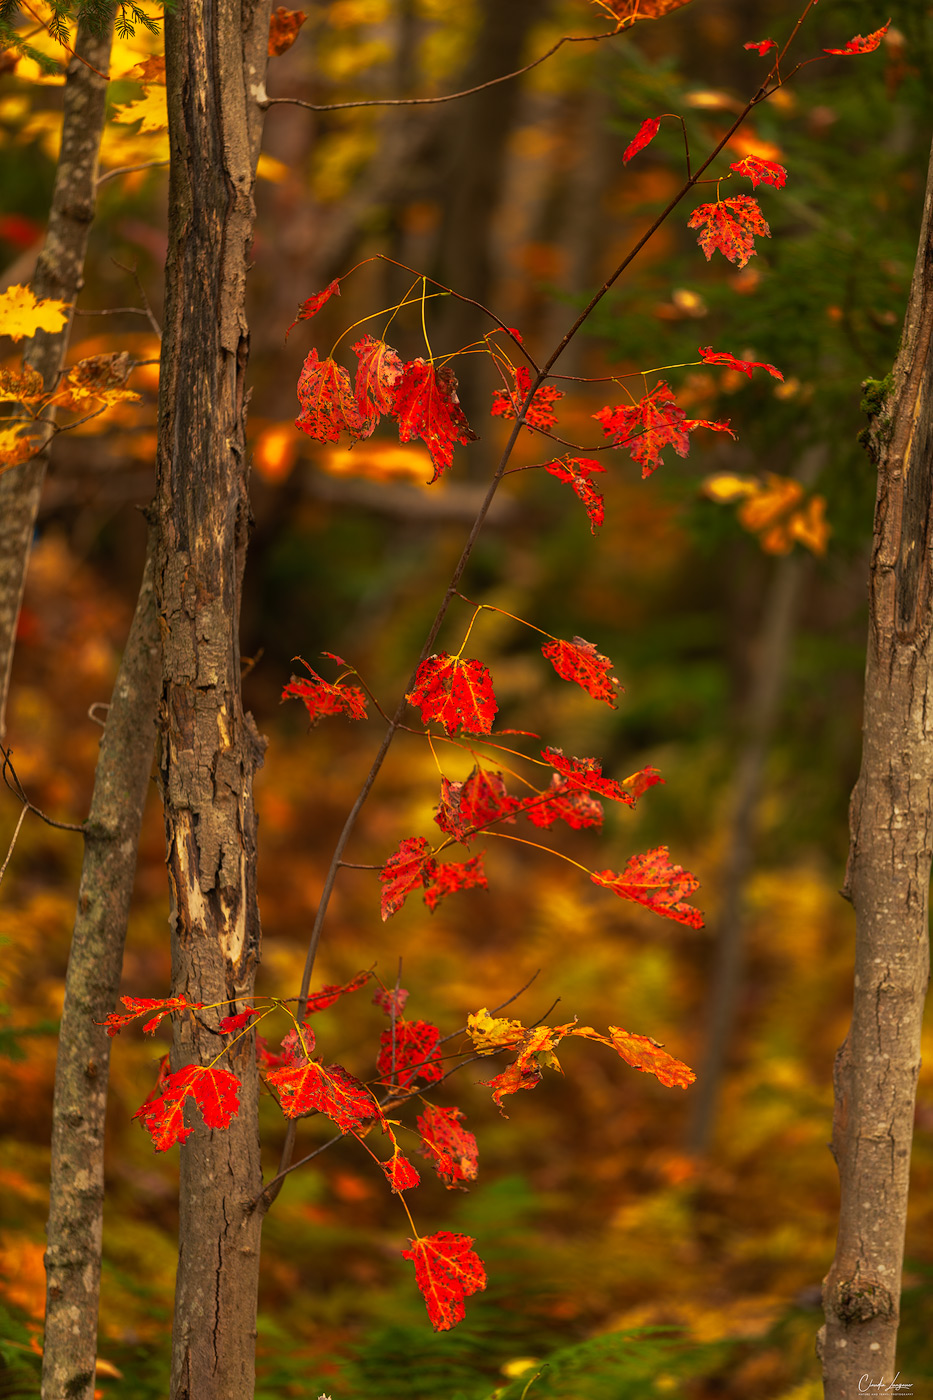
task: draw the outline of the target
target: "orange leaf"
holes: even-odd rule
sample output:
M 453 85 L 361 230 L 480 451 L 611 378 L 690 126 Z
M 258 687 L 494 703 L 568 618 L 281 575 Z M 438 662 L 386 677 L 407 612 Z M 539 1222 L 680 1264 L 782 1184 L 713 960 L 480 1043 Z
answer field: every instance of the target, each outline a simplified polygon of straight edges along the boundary
M 434 366 L 419 358 L 404 365 L 395 390 L 393 410 L 398 422 L 400 442 L 405 443 L 417 436 L 424 441 L 431 455 L 434 471 L 431 482 L 437 480 L 452 463 L 454 442 L 465 444 L 477 440 L 477 435 L 470 428 L 460 406 L 456 391 L 457 381 L 453 371 L 447 367 L 435 371 Z
M 669 1054 L 659 1043 L 651 1038 L 628 1032 L 621 1028 L 610 1026 L 609 1030 L 613 1046 L 627 1063 L 640 1071 L 653 1074 L 664 1086 L 686 1088 L 696 1080 L 696 1075 L 689 1067 Z
M 438 721 L 449 736 L 458 726 L 470 733 L 489 734 L 498 708 L 492 686 L 492 679 L 488 669 L 477 660 L 461 660 L 446 653 L 429 656 L 419 667 L 416 676 L 415 688 L 407 697 L 409 703 L 419 708 L 424 722 Z
M 594 644 L 576 635 L 571 642 L 555 638 L 542 647 L 542 654 L 549 660 L 560 677 L 578 684 L 594 699 L 603 701 L 615 710 L 619 681 L 609 674 L 614 663 L 598 652 Z
M 301 27 L 307 19 L 306 12 L 289 10 L 280 5 L 270 16 L 270 29 L 268 47 L 268 56 L 278 56 L 287 51 L 294 42 Z
M 699 887 L 699 883 L 694 876 L 679 866 L 671 863 L 667 846 L 660 846 L 629 860 L 621 875 L 608 870 L 591 874 L 592 881 L 611 890 L 621 898 L 636 902 L 658 914 L 694 928 L 703 927 L 702 913 L 686 901 Z
M 878 48 L 891 23 L 890 18 L 884 26 L 865 37 L 858 35 L 848 41 L 844 48 L 824 48 L 823 52 L 828 54 L 845 56 L 870 52 Z
M 593 0 L 597 4 L 618 21 L 620 26 L 628 22 L 632 23 L 641 19 L 657 19 L 687 4 L 691 0 Z
M 417 1285 L 425 1300 L 429 1317 L 436 1331 L 447 1330 L 463 1320 L 465 1313 L 464 1298 L 486 1288 L 486 1275 L 482 1262 L 471 1248 L 475 1242 L 471 1237 L 443 1231 L 434 1235 L 411 1240 L 412 1249 L 403 1251 L 403 1257 L 414 1263 Z

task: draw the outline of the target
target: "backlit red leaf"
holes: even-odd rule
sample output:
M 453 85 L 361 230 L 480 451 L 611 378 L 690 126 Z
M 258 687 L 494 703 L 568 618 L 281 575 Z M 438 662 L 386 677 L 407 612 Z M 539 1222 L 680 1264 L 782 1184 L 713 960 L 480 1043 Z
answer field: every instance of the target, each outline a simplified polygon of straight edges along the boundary
M 759 183 L 765 183 L 779 189 L 783 188 L 786 182 L 786 169 L 778 163 L 751 155 L 730 165 L 731 170 L 750 179 L 755 189 Z
M 148 1012 L 153 1011 L 158 1013 L 143 1025 L 144 1033 L 153 1034 L 164 1017 L 178 1011 L 202 1009 L 205 1003 L 188 1001 L 183 993 L 175 997 L 165 998 L 138 998 L 130 996 L 123 996 L 119 999 L 128 1009 L 127 1013 L 110 1013 L 101 1024 L 106 1027 L 107 1036 L 113 1037 L 127 1025 Z
M 657 19 L 687 4 L 691 0 L 592 0 L 617 20 L 620 26 L 627 23 L 647 19 Z
M 673 393 L 667 384 L 661 380 L 653 390 L 632 406 L 605 407 L 592 416 L 602 424 L 604 433 L 610 440 L 612 446 L 627 449 L 634 460 L 641 465 L 643 479 L 661 464 L 661 451 L 666 446 L 672 446 L 679 456 L 686 456 L 689 450 L 689 439 L 685 413 L 676 403 Z
M 485 1086 L 493 1089 L 493 1098 L 502 1117 L 508 1117 L 502 1106 L 502 1099 L 521 1090 L 531 1090 L 539 1083 L 542 1077 L 541 1067 L 534 1061 L 520 1058 L 506 1067 L 501 1073 L 488 1081 L 479 1081 Z
M 403 1257 L 414 1263 L 417 1285 L 425 1300 L 429 1317 L 436 1331 L 448 1330 L 464 1319 L 465 1313 L 464 1299 L 486 1287 L 486 1275 L 482 1262 L 472 1249 L 475 1242 L 471 1237 L 444 1231 L 410 1241 L 412 1248 L 403 1252 Z
M 359 360 L 355 385 L 356 403 L 363 425 L 361 436 L 365 438 L 370 436 L 382 415 L 391 414 L 394 410 L 395 388 L 402 374 L 402 363 L 396 351 L 384 342 L 368 334 L 352 346 Z
M 631 1033 L 619 1027 L 609 1026 L 609 1032 L 613 1046 L 627 1063 L 640 1071 L 653 1074 L 664 1086 L 686 1088 L 696 1080 L 696 1075 L 688 1066 L 669 1054 L 664 1048 L 651 1038 Z
M 422 439 L 430 452 L 434 470 L 431 482 L 435 481 L 452 463 L 454 443 L 468 444 L 478 436 L 471 430 L 459 403 L 456 377 L 448 366 L 436 371 L 433 365 L 419 358 L 405 364 L 395 387 L 392 411 L 397 419 L 400 441 L 405 443 L 417 437 Z
M 461 660 L 446 653 L 429 656 L 419 667 L 416 676 L 415 688 L 407 697 L 409 704 L 419 707 L 424 723 L 439 722 L 449 736 L 460 726 L 469 733 L 490 734 L 498 707 L 492 687 L 492 679 L 488 669 L 477 660 Z
M 320 1011 L 332 1005 L 343 996 L 364 986 L 370 979 L 371 975 L 370 971 L 360 971 L 348 983 L 340 985 L 327 985 L 309 995 L 306 1007 L 306 1014 L 309 1015 Z
M 465 782 L 452 782 L 443 776 L 441 780 L 441 802 L 435 812 L 435 821 L 444 832 L 467 844 L 478 828 L 484 828 L 497 821 L 514 822 L 514 813 L 520 805 L 507 791 L 501 773 L 488 771 L 475 767 Z
M 526 798 L 522 804 L 522 812 L 533 825 L 547 830 L 559 819 L 575 830 L 602 826 L 604 812 L 601 803 L 580 787 L 571 786 L 567 778 L 555 772 L 551 779 L 550 787 L 545 793 Z
M 845 56 L 870 52 L 878 48 L 891 23 L 890 18 L 887 23 L 879 29 L 864 37 L 858 35 L 848 41 L 844 48 L 824 48 L 823 52 L 833 55 L 841 55 Z
M 275 1063 L 295 1066 L 307 1064 L 316 1046 L 316 1037 L 313 1028 L 306 1022 L 301 1022 L 299 1026 L 296 1022 L 283 1038 L 280 1045 L 280 1054 Z
M 286 331 L 286 340 L 291 330 L 299 321 L 312 318 L 333 295 L 340 295 L 339 279 L 334 279 L 329 286 L 322 291 L 311 296 L 302 303 L 294 320 Z
M 623 163 L 626 164 L 652 141 L 658 132 L 660 124 L 660 117 L 645 119 L 635 136 L 629 144 L 623 154 Z
M 598 652 L 594 644 L 576 635 L 572 641 L 552 639 L 542 647 L 542 652 L 561 678 L 575 683 L 585 690 L 594 699 L 603 701 L 615 710 L 619 683 L 610 673 L 614 663 Z
M 337 442 L 341 431 L 347 431 L 355 441 L 364 435 L 364 424 L 358 409 L 348 373 L 331 358 L 319 361 L 316 349 L 312 348 L 303 365 L 297 388 L 298 399 L 302 410 L 294 424 L 305 434 L 320 442 Z
M 219 1032 L 223 1034 L 238 1032 L 246 1027 L 255 1016 L 263 1014 L 259 1009 L 248 1007 L 240 1013 L 228 1015 L 220 1020 L 218 1027 Z
M 593 758 L 565 757 L 560 750 L 549 747 L 542 751 L 541 756 L 569 781 L 570 786 L 593 792 L 630 806 L 634 802 L 631 796 L 618 781 L 602 777 L 601 763 Z
M 526 366 L 513 367 L 514 385 L 510 391 L 500 389 L 493 392 L 492 415 L 512 419 L 518 415 L 531 387 L 531 374 Z M 553 407 L 554 403 L 563 396 L 563 391 L 552 385 L 541 385 L 536 391 L 524 414 L 524 425 L 530 430 L 538 429 L 547 430 L 554 426 L 557 420 Z
M 570 485 L 585 507 L 590 523 L 591 533 L 595 534 L 597 528 L 604 523 L 604 498 L 594 487 L 590 479 L 593 473 L 606 471 L 604 467 L 593 459 L 571 457 L 546 464 L 545 470 L 561 481 Z
M 630 859 L 622 873 L 618 874 L 608 870 L 591 874 L 592 881 L 611 890 L 622 898 L 636 902 L 658 914 L 694 928 L 703 927 L 702 913 L 687 902 L 692 894 L 699 888 L 699 883 L 694 876 L 678 865 L 671 863 L 667 846 L 660 846 Z
M 162 1095 L 148 1098 L 133 1116 L 141 1120 L 151 1137 L 156 1151 L 163 1151 L 177 1143 L 183 1143 L 194 1129 L 184 1125 L 184 1107 L 187 1099 L 192 1098 L 200 1109 L 206 1127 L 225 1130 L 238 1111 L 240 1081 L 234 1074 L 221 1069 L 190 1064 L 164 1078 Z
M 265 1079 L 279 1091 L 282 1110 L 286 1117 L 295 1118 L 318 1112 L 329 1118 L 344 1133 L 362 1130 L 372 1119 L 381 1117 L 381 1112 L 372 1095 L 360 1081 L 338 1064 L 325 1066 L 314 1060 L 270 1070 Z
M 622 785 L 634 803 L 643 793 L 653 786 L 664 782 L 658 771 L 652 767 L 646 767 L 623 780 Z
M 287 51 L 294 42 L 301 27 L 307 18 L 306 12 L 290 10 L 280 5 L 270 16 L 270 29 L 268 45 L 268 56 L 278 56 Z
M 424 880 L 424 900 L 432 914 L 440 901 L 453 893 L 472 888 L 488 889 L 488 884 L 480 854 L 463 863 L 448 862 L 443 864 L 436 864 L 432 878 Z
M 438 1175 L 448 1189 L 464 1189 L 461 1184 L 476 1179 L 478 1168 L 478 1150 L 475 1136 L 460 1125 L 465 1115 L 456 1107 L 445 1108 L 428 1102 L 423 1113 L 417 1118 L 417 1125 L 422 1139 L 421 1154 L 433 1164 Z
M 380 873 L 380 881 L 382 886 L 381 905 L 381 916 L 384 921 L 401 908 L 408 894 L 422 885 L 426 867 L 430 878 L 437 863 L 429 855 L 429 844 L 424 837 L 411 837 L 403 840 L 395 852 L 391 855 Z
M 776 41 L 772 39 L 764 39 L 766 40 L 747 42 L 742 46 L 747 50 L 756 50 L 762 57 L 772 49 L 777 47 Z
M 360 720 L 366 718 L 366 695 L 359 687 L 327 683 L 301 658 L 295 658 L 302 661 L 309 673 L 310 678 L 300 678 L 293 676 L 282 692 L 281 700 L 297 699 L 304 703 L 313 727 L 323 717 L 343 714 L 352 719 Z
M 403 988 L 389 989 L 380 987 L 372 998 L 373 1004 L 377 1006 L 389 1016 L 395 1018 L 400 1016 L 409 996 L 408 990 Z
M 443 1070 L 439 1048 L 440 1030 L 428 1022 L 400 1020 L 394 1023 L 394 1028 L 383 1031 L 380 1037 L 380 1050 L 377 1060 L 377 1067 L 382 1083 L 406 1089 L 418 1078 L 426 1083 L 435 1082 L 443 1076 Z
M 415 1167 L 396 1147 L 393 1157 L 387 1161 L 380 1163 L 392 1190 L 395 1193 L 416 1187 L 420 1182 L 420 1175 Z
M 711 345 L 697 349 L 702 361 L 707 364 L 714 365 L 722 365 L 745 374 L 751 379 L 754 368 L 763 368 L 773 377 L 783 382 L 784 376 L 773 364 L 740 359 L 727 352 L 715 352 Z
M 714 251 L 718 251 L 741 269 L 756 252 L 754 241 L 755 235 L 770 237 L 770 229 L 756 200 L 745 194 L 711 204 L 700 205 L 691 215 L 687 227 L 700 230 L 698 242 L 709 262 Z

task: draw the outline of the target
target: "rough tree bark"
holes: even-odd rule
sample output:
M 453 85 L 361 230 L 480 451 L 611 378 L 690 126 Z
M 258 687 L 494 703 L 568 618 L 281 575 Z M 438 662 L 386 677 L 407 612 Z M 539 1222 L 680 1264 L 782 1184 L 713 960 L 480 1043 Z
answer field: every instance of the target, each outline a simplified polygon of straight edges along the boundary
M 833 1150 L 840 1172 L 841 1200 L 836 1255 L 823 1287 L 826 1321 L 819 1338 L 827 1400 L 853 1400 L 871 1384 L 894 1380 L 916 1081 L 920 1062 L 920 1029 L 929 973 L 928 903 L 933 839 L 933 290 L 933 158 L 931 154 L 921 235 L 901 345 L 891 378 L 879 387 L 868 444 L 879 472 L 869 592 L 870 604 L 861 770 L 851 803 L 851 839 L 845 891 L 854 904 L 856 919 L 855 985 L 852 1025 L 836 1059 Z
M 113 25 L 113 17 L 104 33 L 93 33 L 83 24 L 78 26 L 74 44 L 76 56 L 68 64 L 63 103 L 62 137 L 47 231 L 31 284 L 35 297 L 61 299 L 72 306 L 82 285 L 89 230 L 96 207 L 99 150 L 105 119 L 107 78 L 100 76 L 109 70 Z M 16 634 L 28 562 L 48 459 L 44 451 L 0 476 L 0 738 L 5 734 L 7 697 Z M 42 375 L 46 389 L 52 387 L 63 366 L 70 338 L 72 312 L 60 333 L 39 332 L 30 340 L 24 361 Z
M 210 1005 L 250 997 L 259 956 L 260 930 L 255 884 L 255 823 L 251 785 L 263 746 L 241 702 L 238 625 L 249 516 L 245 432 L 248 341 L 244 304 L 254 213 L 253 192 L 260 137 L 270 13 L 270 0 L 189 0 L 166 18 L 166 66 L 170 140 L 169 233 L 157 459 L 156 521 L 158 530 L 156 590 L 163 647 L 160 763 L 170 884 L 174 991 Z M 211 1132 L 193 1115 L 194 1132 L 181 1151 L 179 1256 L 174 1320 L 171 1395 L 174 1400 L 246 1400 L 253 1395 L 260 1214 L 249 1205 L 261 1192 L 257 1115 L 258 1079 L 252 1037 L 245 1037 L 222 1060 L 242 1081 L 240 1112 L 227 1132 Z M 212 1062 L 222 1045 L 210 1027 L 230 1008 L 224 1007 L 177 1020 L 172 1065 Z
M 113 693 L 96 770 L 93 796 L 85 831 L 85 853 L 67 973 L 57 1058 L 51 1152 L 50 1205 L 46 1251 L 47 1293 L 42 1385 L 42 1400 L 92 1400 L 94 1393 L 104 1194 L 104 1131 L 111 1042 L 101 1024 L 114 1005 L 120 984 L 127 919 L 134 880 L 139 833 L 153 761 L 159 669 L 159 636 L 153 591 L 152 550 L 150 546 L 138 604 Z

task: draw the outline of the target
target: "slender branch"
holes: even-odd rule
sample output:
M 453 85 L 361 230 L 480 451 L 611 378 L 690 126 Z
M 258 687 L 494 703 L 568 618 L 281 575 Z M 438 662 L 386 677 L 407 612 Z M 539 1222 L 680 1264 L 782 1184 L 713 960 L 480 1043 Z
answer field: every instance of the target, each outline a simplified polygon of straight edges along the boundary
M 48 825 L 55 828 L 84 834 L 86 829 L 84 825 L 57 821 L 49 816 L 41 809 L 28 799 L 12 763 L 12 750 L 6 749 L 0 742 L 0 754 L 3 758 L 2 775 L 8 789 L 16 795 L 23 805 L 23 810 L 32 812 Z M 5 861 L 3 869 L 7 868 Z
M 141 170 L 168 165 L 169 159 L 157 159 L 112 169 L 97 178 L 97 187 L 110 180 L 119 176 Z
M 310 111 L 323 112 L 372 107 L 397 107 L 440 104 L 469 96 L 527 73 L 546 61 L 566 43 L 593 43 L 618 36 L 622 31 L 617 29 L 594 35 L 565 35 L 542 55 L 521 68 L 458 92 L 433 97 L 372 99 L 323 104 L 316 104 L 295 98 L 282 97 L 261 99 L 258 104 L 264 110 L 273 105 L 284 104 L 295 105 Z

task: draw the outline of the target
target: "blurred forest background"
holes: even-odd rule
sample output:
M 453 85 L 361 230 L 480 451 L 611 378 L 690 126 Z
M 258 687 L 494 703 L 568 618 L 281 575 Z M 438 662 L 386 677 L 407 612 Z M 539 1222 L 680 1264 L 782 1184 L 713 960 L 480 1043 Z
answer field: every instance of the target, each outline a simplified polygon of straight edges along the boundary
M 695 362 L 700 344 L 779 365 L 785 382 L 695 364 L 666 376 L 695 417 L 731 418 L 739 442 L 708 435 L 645 481 L 618 456 L 605 475 L 606 523 L 595 539 L 572 493 L 541 472 L 509 478 L 463 588 L 564 638 L 582 633 L 613 659 L 626 690 L 615 713 L 550 675 L 526 629 L 484 613 L 470 643 L 495 674 L 503 724 L 535 732 L 619 777 L 652 763 L 666 779 L 601 834 L 569 833 L 562 849 L 596 869 L 663 842 L 700 880 L 707 927 L 698 933 L 611 898 L 558 859 L 489 838 L 489 891 L 456 895 L 432 917 L 416 898 L 383 926 L 373 872 L 343 872 L 315 980 L 341 983 L 365 966 L 410 988 L 409 1012 L 451 1031 L 538 977 L 509 1012 L 530 1024 L 560 998 L 558 1018 L 649 1033 L 702 1074 L 691 1091 L 668 1090 L 587 1044 L 568 1048 L 563 1067 L 498 1115 L 474 1065 L 450 1086 L 480 1144 L 480 1178 L 468 1195 L 425 1182 L 418 1202 L 421 1225 L 473 1234 L 491 1279 L 456 1332 L 434 1336 L 400 1249 L 408 1232 L 397 1202 L 351 1140 L 292 1175 L 265 1224 L 258 1395 L 467 1400 L 522 1395 L 532 1359 L 550 1360 L 531 1396 L 816 1399 L 820 1282 L 832 1258 L 838 1188 L 829 1150 L 832 1058 L 848 1027 L 854 920 L 841 897 L 849 794 L 857 774 L 873 471 L 859 444 L 861 384 L 892 366 L 915 254 L 933 115 L 933 8 L 919 0 L 826 0 L 809 18 L 795 58 L 893 23 L 878 54 L 815 64 L 752 116 L 727 155 L 758 154 L 788 167 L 787 189 L 757 191 L 773 233 L 744 270 L 702 256 L 680 210 L 644 251 L 557 368 L 584 376 Z M 264 993 L 296 991 L 323 870 L 383 728 L 331 719 L 309 734 L 300 706 L 278 706 L 297 653 L 319 668 L 323 648 L 352 660 L 388 709 L 395 708 L 506 431 L 488 412 L 494 374 L 479 355 L 456 361 L 464 410 L 481 438 L 429 492 L 427 451 L 376 437 L 347 452 L 304 440 L 292 427 L 298 369 L 312 342 L 324 353 L 349 324 L 400 299 L 411 279 L 386 264 L 368 264 L 314 320 L 283 338 L 298 303 L 369 254 L 384 252 L 491 306 L 542 358 L 682 180 L 683 140 L 674 122 L 627 168 L 621 155 L 645 116 L 684 113 L 694 156 L 707 151 L 768 70 L 746 41 L 786 37 L 798 9 L 784 0 L 698 0 L 602 44 L 571 44 L 525 76 L 448 105 L 310 111 L 274 105 L 267 115 L 250 309 L 255 522 L 243 606 L 247 701 L 270 745 L 258 785 Z M 87 809 L 100 725 L 137 591 L 154 467 L 156 363 L 131 376 L 144 401 L 56 439 L 19 636 L 6 740 L 29 798 L 58 819 L 81 822 Z M 37 1394 L 32 1361 L 44 1303 L 43 1247 L 55 1035 L 82 853 L 80 838 L 27 818 L 2 885 L 0 1331 L 8 1395 Z M 309 17 L 294 47 L 270 64 L 269 92 L 320 104 L 457 91 L 522 66 L 561 37 L 613 27 L 582 0 L 304 0 Z M 114 1047 L 105 1244 L 101 1394 L 153 1400 L 165 1394 L 176 1238 L 176 1153 L 156 1156 L 132 1114 L 152 1085 L 165 1043 L 126 1034 Z M 117 349 L 154 362 L 159 343 L 145 316 L 100 313 L 141 305 L 132 268 L 159 319 L 167 175 L 155 166 L 104 181 L 71 358 Z M 0 284 L 29 280 L 54 179 L 60 86 L 0 57 Z M 794 476 L 824 497 L 832 534 L 825 554 L 771 553 L 700 485 L 716 471 Z M 925 1068 L 919 1089 L 901 1357 L 904 1380 L 933 1379 L 933 1081 Z M 437 769 L 425 745 L 403 737 L 367 806 L 350 859 L 380 865 L 405 835 L 431 832 Z M 128 941 L 125 991 L 166 996 L 170 983 L 163 831 L 154 784 Z M 364 993 L 319 1016 L 318 1049 L 366 1079 L 384 1020 Z M 159 159 L 168 151 L 157 129 L 110 123 L 103 151 L 106 170 Z M 433 349 L 448 352 L 489 329 L 472 307 L 447 299 L 428 304 Z M 606 385 L 568 394 L 565 424 L 592 443 Z M 118 45 L 112 71 L 124 74 L 160 44 L 143 33 Z M 402 358 L 423 353 L 419 314 L 392 324 Z M 271 1171 L 285 1125 L 270 1102 L 263 1137 Z M 21 804 L 0 797 L 0 850 L 5 853 Z M 450 617 L 440 643 L 456 651 L 470 612 Z M 138 81 L 113 82 L 116 107 L 141 100 Z M 305 1122 L 298 1147 L 308 1152 L 330 1126 Z M 529 436 L 521 461 L 543 460 Z

